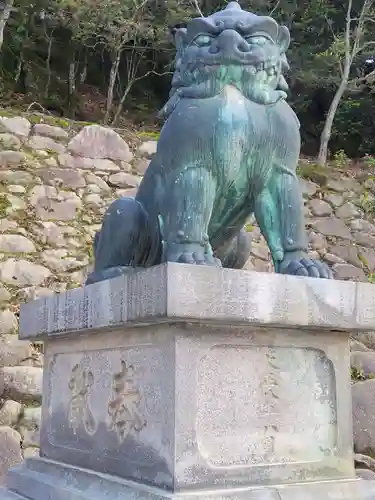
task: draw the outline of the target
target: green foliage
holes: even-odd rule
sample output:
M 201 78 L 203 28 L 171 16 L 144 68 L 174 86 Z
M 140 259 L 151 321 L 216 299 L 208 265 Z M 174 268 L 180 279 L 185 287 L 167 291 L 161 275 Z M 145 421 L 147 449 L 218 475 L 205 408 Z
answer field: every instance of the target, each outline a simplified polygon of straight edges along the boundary
M 158 140 L 160 136 L 160 132 L 154 131 L 140 131 L 138 134 L 138 136 L 142 138 L 146 138 L 152 140 Z
M 365 191 L 361 196 L 359 201 L 359 205 L 368 217 L 375 217 L 375 199 L 373 195 L 372 195 L 367 191 Z
M 14 10 L 6 26 L 0 60 L 0 92 L 3 107 L 8 106 L 26 111 L 31 102 L 61 116 L 63 126 L 64 116 L 86 122 L 98 122 L 104 117 L 112 68 L 116 74 L 113 90 L 113 113 L 124 95 L 122 119 L 126 121 L 130 115 L 136 116 L 139 122 L 152 121 L 156 111 L 167 100 L 175 52 L 168 34 L 168 26 L 200 16 L 194 1 L 186 0 L 35 0 L 31 3 L 26 0 L 16 0 Z M 300 119 L 304 153 L 311 155 L 316 154 L 325 117 L 340 78 L 339 66 L 343 59 L 345 20 L 347 1 L 327 0 L 312 0 L 308 2 L 293 0 L 241 0 L 241 7 L 264 15 L 272 12 L 273 17 L 290 28 L 292 41 L 288 56 L 291 69 L 289 80 L 291 91 L 290 100 Z M 375 127 L 375 102 L 372 84 L 366 84 L 344 95 L 336 115 L 329 148 L 333 154 L 343 150 L 348 157 L 375 155 L 374 131 Z M 228 0 L 197 0 L 199 9 L 206 15 L 223 7 Z M 351 77 L 361 76 L 362 63 L 374 52 L 363 51 L 353 63 Z M 357 18 L 364 0 L 354 0 L 352 17 Z M 371 35 L 366 28 L 363 33 L 364 40 L 372 40 Z M 118 67 L 113 66 L 120 55 Z M 366 14 L 371 18 L 373 11 Z
M 11 204 L 8 199 L 8 198 L 5 193 L 1 193 L 0 191 L 0 218 L 5 218 L 7 215 L 7 207 L 8 209 L 11 205 Z
M 333 156 L 333 161 L 335 166 L 339 168 L 343 168 L 347 166 L 348 164 L 349 159 L 346 154 L 344 150 L 340 149 L 342 150 L 337 151 Z
M 351 379 L 353 382 L 357 382 L 375 378 L 375 374 L 374 373 L 370 373 L 366 375 L 365 374 L 363 369 L 362 368 L 352 367 L 351 370 Z

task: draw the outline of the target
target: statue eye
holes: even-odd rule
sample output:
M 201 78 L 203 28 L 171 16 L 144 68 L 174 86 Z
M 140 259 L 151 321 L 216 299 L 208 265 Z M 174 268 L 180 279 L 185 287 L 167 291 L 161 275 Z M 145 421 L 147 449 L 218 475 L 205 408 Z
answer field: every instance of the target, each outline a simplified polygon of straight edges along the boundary
M 207 35 L 199 35 L 194 41 L 194 42 L 197 46 L 202 47 L 210 45 L 213 38 Z
M 247 38 L 248 43 L 254 44 L 257 45 L 263 45 L 269 41 L 269 40 L 266 36 L 256 35 L 255 36 L 251 36 Z

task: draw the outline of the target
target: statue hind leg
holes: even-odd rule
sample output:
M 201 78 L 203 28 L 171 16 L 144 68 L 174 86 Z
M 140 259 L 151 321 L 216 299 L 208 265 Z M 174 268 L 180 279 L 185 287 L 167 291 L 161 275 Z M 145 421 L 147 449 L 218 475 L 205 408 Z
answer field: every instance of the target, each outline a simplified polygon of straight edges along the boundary
M 93 247 L 94 251 L 94 270 L 87 278 L 86 285 L 112 278 L 135 271 L 137 267 L 147 267 L 158 263 L 157 259 L 159 254 L 160 238 L 158 231 L 150 227 L 148 215 L 141 204 L 136 199 L 124 197 L 113 202 L 106 211 L 101 230 L 95 235 Z

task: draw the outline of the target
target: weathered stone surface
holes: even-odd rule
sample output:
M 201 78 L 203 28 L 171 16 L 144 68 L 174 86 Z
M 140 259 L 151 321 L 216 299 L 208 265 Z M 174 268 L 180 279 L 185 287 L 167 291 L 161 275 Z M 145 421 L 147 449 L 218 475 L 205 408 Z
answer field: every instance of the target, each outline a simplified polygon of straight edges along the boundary
M 0 484 L 5 484 L 7 479 L 8 469 L 18 464 L 22 463 L 21 445 L 21 437 L 19 433 L 13 429 L 9 427 L 5 426 L 0 426 L 0 451 L 1 449 L 0 458 Z
M 1 305 L 5 302 L 6 302 L 10 299 L 11 295 L 7 289 L 1 284 L 0 285 L 0 305 Z
M 35 136 L 30 137 L 28 144 L 30 148 L 37 150 L 48 150 L 58 154 L 62 154 L 65 150 L 65 146 L 62 144 L 57 142 L 49 137 L 35 135 Z
M 119 172 L 119 173 L 114 174 L 109 177 L 109 183 L 114 186 L 116 187 L 127 188 L 138 187 L 140 182 L 139 177 L 136 176 L 128 173 L 123 172 Z
M 10 205 L 6 210 L 7 213 L 10 214 L 13 212 L 20 210 L 24 210 L 26 207 L 25 201 L 20 197 L 11 194 L 7 194 L 7 198 Z
M 367 347 L 362 343 L 356 340 L 352 339 L 350 341 L 350 350 L 356 352 L 368 352 L 371 350 Z
M 322 235 L 311 231 L 309 234 L 309 242 L 313 250 L 322 250 L 326 248 L 327 246 L 327 242 L 326 238 Z
M 11 400 L 6 400 L 0 409 L 0 426 L 13 426 L 17 424 L 21 415 L 23 411 L 23 407 L 21 403 Z
M 40 368 L 29 366 L 14 366 L 12 367 L 5 367 L 1 369 L 2 376 L 4 377 L 4 391 L 12 399 L 21 401 L 30 400 L 41 402 L 42 394 L 42 376 L 43 370 Z
M 332 253 L 326 252 L 323 257 L 324 261 L 325 261 L 330 264 L 344 264 L 346 263 L 345 260 Z
M 327 182 L 326 187 L 334 191 L 341 192 L 339 193 L 350 191 L 361 192 L 362 190 L 361 186 L 358 182 L 353 179 L 346 178 L 338 179 L 334 179 L 330 178 Z
M 65 308 L 65 299 L 57 301 L 48 298 L 43 301 L 23 305 L 20 315 L 20 338 L 35 339 L 46 333 L 46 329 L 59 335 L 64 334 L 65 320 L 68 329 L 78 331 L 90 324 L 93 329 L 106 320 L 114 327 L 118 321 L 134 321 L 147 312 L 148 319 L 163 317 L 167 314 L 173 317 L 186 317 L 187 310 L 192 320 L 193 314 L 208 321 L 224 318 L 229 322 L 235 318 L 238 325 L 241 317 L 245 324 L 258 322 L 262 324 L 266 321 L 276 325 L 280 324 L 318 328 L 322 326 L 328 327 L 329 321 L 335 321 L 335 329 L 348 329 L 351 324 L 354 330 L 375 329 L 375 317 L 367 314 L 360 315 L 362 308 L 370 311 L 375 300 L 373 285 L 366 283 L 338 283 L 333 280 L 304 279 L 276 274 L 259 273 L 255 274 L 207 266 L 182 265 L 175 263 L 167 263 L 140 271 L 136 277 L 127 274 L 120 280 L 105 281 L 102 296 L 98 291 L 97 285 L 67 292 L 69 308 Z M 121 293 L 127 286 L 134 287 L 135 279 L 143 295 L 129 294 L 125 311 Z M 96 312 L 103 300 L 103 315 L 97 316 Z M 240 296 L 246 298 L 246 308 L 241 305 Z M 323 304 L 327 304 L 324 316 L 321 312 Z M 84 316 L 83 310 L 91 316 Z M 283 297 L 282 306 L 279 297 Z M 219 302 L 218 289 L 221 293 Z
M 57 191 L 55 187 L 49 186 L 35 186 L 31 191 L 29 201 L 35 208 L 37 217 L 45 221 L 48 220 L 60 220 L 62 221 L 74 219 L 77 213 L 77 210 L 81 207 L 82 203 L 78 196 L 75 193 L 61 190 Z
M 358 454 L 358 453 L 354 455 L 354 460 L 357 466 L 358 464 L 367 468 L 373 470 L 375 470 L 375 461 L 373 458 L 363 454 Z
M 0 145 L 1 149 L 12 150 L 19 150 L 21 147 L 21 141 L 15 136 L 11 134 L 7 133 L 1 133 L 0 136 Z
M 0 151 L 0 167 L 16 167 L 20 166 L 25 162 L 26 158 L 25 154 L 21 152 L 17 151 L 7 150 L 3 150 L 5 151 Z
M 32 253 L 36 251 L 35 244 L 29 239 L 21 235 L 13 234 L 0 234 L 0 252 L 11 253 Z
M 315 216 L 319 217 L 326 216 L 330 216 L 332 213 L 332 209 L 328 202 L 318 199 L 312 199 L 309 203 L 311 210 L 312 214 Z
M 0 263 L 0 279 L 6 284 L 12 285 L 17 287 L 21 287 L 33 285 L 40 285 L 52 274 L 49 270 L 43 266 L 22 259 L 18 260 L 12 258 Z
M 347 202 L 346 203 L 339 207 L 336 211 L 336 216 L 344 219 L 358 217 L 360 216 L 360 213 L 358 209 L 353 203 Z
M 58 162 L 60 166 L 73 169 L 80 169 L 89 170 L 94 168 L 93 159 L 89 158 L 79 157 L 81 156 L 75 156 L 68 153 L 63 153 L 65 154 L 58 155 Z
M 21 117 L 0 117 L 0 126 L 7 130 L 8 132 L 13 133 L 19 136 L 26 137 L 28 136 L 30 132 L 31 126 L 30 122 L 26 119 Z
M 350 227 L 354 230 L 359 231 L 363 231 L 369 234 L 374 235 L 375 235 L 375 225 L 374 225 L 368 221 L 363 219 L 356 219 L 350 222 Z
M 375 378 L 375 353 L 370 351 L 364 352 L 357 351 L 351 353 L 351 367 L 361 372 L 363 372 L 364 376 L 369 377 L 371 376 Z
M 358 254 L 361 261 L 366 268 L 367 269 L 372 273 L 375 269 L 375 252 L 374 250 L 369 248 L 359 247 L 358 250 Z
M 132 154 L 127 143 L 114 131 L 110 129 L 96 125 L 90 125 L 83 128 L 68 144 L 68 149 L 71 153 L 88 158 L 119 160 L 129 162 L 132 158 Z
M 150 163 L 150 160 L 143 158 L 138 158 L 134 163 L 134 167 L 137 172 L 142 175 L 145 173 Z
M 17 335 L 7 334 L 9 335 L 0 335 L 0 368 L 7 366 L 15 366 L 20 364 L 26 360 L 35 357 L 35 351 L 31 344 L 27 342 L 19 340 Z
M 356 471 L 356 476 L 361 479 L 366 480 L 375 480 L 375 472 L 372 471 L 368 469 L 357 468 Z
M 358 244 L 366 247 L 375 248 L 375 236 L 373 236 L 364 232 L 355 232 L 353 235 L 354 241 Z
M 319 186 L 311 181 L 300 178 L 298 180 L 303 196 L 309 197 L 313 196 L 316 192 L 318 190 Z
M 337 256 L 347 262 L 357 267 L 362 267 L 362 264 L 358 256 L 358 248 L 352 245 L 343 243 L 339 243 L 339 244 L 329 247 L 329 252 L 332 254 Z
M 135 197 L 137 192 L 137 188 L 132 188 L 134 189 L 120 189 L 116 190 L 116 197 L 129 197 L 133 198 Z
M 362 343 L 367 347 L 372 350 L 375 350 L 375 332 L 369 331 L 371 332 L 360 332 L 356 333 L 355 338 Z
M 88 261 L 79 261 L 73 257 L 69 257 L 68 252 L 63 249 L 49 249 L 42 252 L 41 257 L 42 262 L 50 269 L 59 272 L 66 272 L 81 267 L 88 264 Z
M 15 315 L 12 311 L 6 309 L 4 310 L 0 310 L 0 334 L 4 334 L 15 333 L 17 329 L 18 325 L 18 323 L 17 319 Z M 0 353 L 0 357 L 1 359 L 1 355 Z
M 65 169 L 49 168 L 47 169 L 42 169 L 37 173 L 45 183 L 56 186 L 60 186 L 64 188 L 76 189 L 84 187 L 87 184 L 82 173 L 76 170 L 72 169 Z
M 365 282 L 367 279 L 365 274 L 363 270 L 350 264 L 335 264 L 332 268 L 336 280 L 345 280 Z
M 142 157 L 151 158 L 156 154 L 157 148 L 157 141 L 153 140 L 148 141 L 144 142 L 138 147 L 137 153 Z
M 266 245 L 257 243 L 256 242 L 252 242 L 251 248 L 251 252 L 254 256 L 259 258 L 260 259 L 268 261 L 270 256 L 270 253 L 268 248 Z
M 326 236 L 336 237 L 344 239 L 351 240 L 352 238 L 351 234 L 348 228 L 342 220 L 333 217 L 331 218 L 325 218 L 316 220 L 312 225 L 312 228 Z
M 105 192 L 109 192 L 112 190 L 111 189 L 108 185 L 103 179 L 96 175 L 91 173 L 87 173 L 85 177 L 88 184 L 92 184 L 97 186 L 100 190 L 101 191 Z
M 46 124 L 41 123 L 39 124 L 35 124 L 32 131 L 33 134 L 36 135 L 49 137 L 55 139 L 67 139 L 68 137 L 68 132 L 60 127 L 54 126 L 53 126 Z
M 103 207 L 107 204 L 106 203 L 100 195 L 96 193 L 91 193 L 93 194 L 89 194 L 84 198 L 84 202 L 87 208 L 98 208 Z
M 40 221 L 38 226 L 34 226 L 32 230 L 37 239 L 40 243 L 55 246 L 66 246 L 66 241 L 65 236 L 64 227 L 58 226 L 55 222 L 49 221 Z
M 8 188 L 8 192 L 12 193 L 13 194 L 23 194 L 27 191 L 26 190 L 24 186 L 13 185 L 9 185 Z
M 36 182 L 35 178 L 28 172 L 24 171 L 17 170 L 13 171 L 5 170 L 7 171 L 0 171 L 0 179 L 1 181 L 5 181 L 10 184 L 30 185 L 34 182 Z
M 38 447 L 29 447 L 23 450 L 23 456 L 25 459 L 30 458 L 37 457 L 40 455 L 40 451 Z
M 25 408 L 23 417 L 20 423 L 19 427 L 20 433 L 23 439 L 22 445 L 26 448 L 32 446 L 39 446 L 40 436 L 41 410 L 41 406 L 36 408 Z
M 375 414 L 374 410 L 375 404 L 375 379 L 370 379 L 365 381 L 355 383 L 352 387 L 353 420 L 354 434 L 354 448 L 356 453 L 374 455 L 375 451 Z
M 344 202 L 344 199 L 342 195 L 336 194 L 331 193 L 324 196 L 324 199 L 329 202 L 332 206 L 336 208 L 341 206 Z

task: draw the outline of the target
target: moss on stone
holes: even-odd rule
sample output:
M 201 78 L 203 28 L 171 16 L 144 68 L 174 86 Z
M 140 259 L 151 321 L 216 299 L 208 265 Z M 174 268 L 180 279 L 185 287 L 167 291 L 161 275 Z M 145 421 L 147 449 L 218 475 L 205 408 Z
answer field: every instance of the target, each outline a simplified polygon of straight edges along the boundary
M 7 210 L 11 205 L 11 204 L 8 198 L 5 194 L 6 193 L 0 193 L 0 218 L 4 218 L 8 216 L 7 211 Z
M 159 140 L 160 135 L 160 131 L 142 131 L 138 133 L 138 136 L 141 138 L 146 138 L 152 140 Z
M 297 167 L 297 175 L 304 179 L 309 180 L 322 186 L 326 185 L 329 178 L 330 170 L 327 168 L 317 164 L 311 163 L 300 162 Z

